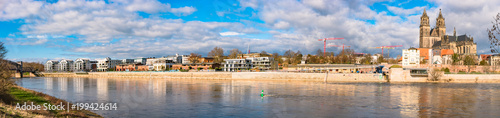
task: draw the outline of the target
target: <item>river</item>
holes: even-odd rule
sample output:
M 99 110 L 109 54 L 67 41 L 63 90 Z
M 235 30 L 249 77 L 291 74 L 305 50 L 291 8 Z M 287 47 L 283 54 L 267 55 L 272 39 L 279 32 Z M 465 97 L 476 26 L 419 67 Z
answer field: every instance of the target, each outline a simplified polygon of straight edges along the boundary
M 105 117 L 284 117 L 288 118 L 299 117 L 500 117 L 500 84 L 481 84 L 471 83 L 467 84 L 453 83 L 336 83 L 293 81 L 263 81 L 229 80 L 151 79 L 127 79 L 121 78 L 117 79 L 101 78 L 66 78 L 38 77 L 17 79 L 16 84 L 29 89 L 45 93 L 72 103 L 117 103 L 117 110 L 103 111 L 93 111 Z M 264 97 L 259 96 L 264 89 Z

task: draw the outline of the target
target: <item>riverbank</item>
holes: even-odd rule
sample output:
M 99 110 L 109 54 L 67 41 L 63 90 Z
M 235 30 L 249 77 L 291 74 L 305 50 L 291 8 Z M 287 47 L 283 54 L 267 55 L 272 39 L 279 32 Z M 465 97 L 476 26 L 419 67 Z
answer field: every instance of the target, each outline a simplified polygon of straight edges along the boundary
M 72 77 L 95 78 L 159 78 L 182 79 L 201 79 L 224 80 L 290 80 L 313 81 L 318 81 L 339 82 L 386 82 L 387 80 L 381 74 L 353 73 L 348 74 L 332 73 L 327 74 L 325 73 L 299 73 L 277 72 L 91 72 L 87 74 L 63 73 L 42 73 L 46 77 Z
M 94 78 L 159 78 L 182 79 L 200 79 L 223 80 L 289 80 L 312 81 L 342 82 L 445 82 L 468 83 L 500 83 L 500 74 L 443 74 L 439 79 L 439 81 L 429 81 L 427 76 L 412 76 L 408 70 L 398 69 L 391 69 L 389 76 L 385 77 L 381 74 L 375 73 L 324 73 L 304 73 L 282 72 L 91 72 L 87 74 L 63 73 L 42 73 L 46 77 L 71 77 Z
M 71 104 L 67 104 L 68 102 L 42 93 L 31 90 L 15 85 L 10 89 L 9 93 L 13 99 L 4 98 L 9 100 L 3 100 L 11 103 L 0 103 L 0 114 L 2 114 L 0 117 L 102 117 L 97 114 L 90 111 L 84 110 L 42 110 L 24 110 L 16 109 L 17 104 L 23 105 L 25 103 L 31 105 L 31 104 L 38 105 L 50 104 L 53 105 L 58 105 L 61 103 L 66 103 L 63 105 L 73 105 Z

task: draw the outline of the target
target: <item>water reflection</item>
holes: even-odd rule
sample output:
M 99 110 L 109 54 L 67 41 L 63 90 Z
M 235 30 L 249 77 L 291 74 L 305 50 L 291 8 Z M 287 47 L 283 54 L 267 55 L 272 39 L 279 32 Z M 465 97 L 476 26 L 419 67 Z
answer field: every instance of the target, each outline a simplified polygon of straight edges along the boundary
M 52 89 L 53 85 L 53 78 L 47 78 L 46 77 L 45 82 L 46 87 L 44 87 L 48 90 L 52 90 L 53 88 Z
M 42 78 L 40 79 L 23 79 L 19 80 L 23 87 L 53 95 L 72 102 L 117 102 L 119 106 L 118 111 L 95 111 L 107 117 L 222 117 L 226 116 L 239 117 L 499 117 L 500 99 L 500 84 L 449 84 L 443 83 L 439 84 L 423 83 L 394 84 L 382 83 L 332 83 L 285 81 L 254 81 L 232 80 L 196 80 L 174 79 L 107 79 L 101 78 L 97 79 L 79 78 Z M 57 81 L 59 89 L 53 90 L 53 81 Z M 264 89 L 266 97 L 261 98 L 259 94 Z M 45 85 L 36 84 L 44 81 Z M 73 84 L 68 87 L 68 83 Z
M 73 88 L 75 93 L 79 94 L 83 93 L 84 89 L 84 79 L 82 78 L 74 78 L 73 81 Z
M 97 97 L 99 101 L 103 101 L 103 102 L 108 100 L 108 79 L 106 78 L 100 78 L 98 79 L 97 80 Z
M 59 90 L 62 91 L 67 91 L 67 80 L 69 79 L 65 78 L 59 78 L 58 80 Z

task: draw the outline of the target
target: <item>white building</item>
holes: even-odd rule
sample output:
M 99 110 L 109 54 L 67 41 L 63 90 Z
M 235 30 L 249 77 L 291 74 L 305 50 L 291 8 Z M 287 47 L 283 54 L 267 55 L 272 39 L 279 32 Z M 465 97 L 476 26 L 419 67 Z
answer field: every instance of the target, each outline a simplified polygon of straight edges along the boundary
M 96 59 L 97 63 L 97 71 L 107 71 L 109 69 L 114 69 L 116 66 L 117 65 L 121 64 L 122 60 L 111 60 L 111 58 L 107 57 L 108 58 L 100 59 Z
M 124 59 L 120 60 L 123 61 L 120 63 L 125 64 L 131 64 L 135 62 L 135 60 L 133 59 Z
M 489 59 L 489 62 L 491 66 L 496 66 L 500 65 L 500 54 L 494 54 L 496 55 L 492 55 Z
M 274 60 L 272 57 L 252 57 L 254 58 L 238 59 L 224 59 L 223 68 L 224 71 L 233 72 L 239 70 L 249 70 L 254 68 L 258 68 L 260 70 L 269 70 L 271 67 L 271 65 Z
M 64 59 L 60 61 L 59 62 L 59 67 L 58 71 L 65 72 L 69 71 L 73 71 L 74 67 L 73 63 L 74 61 L 72 60 Z
M 96 65 L 97 63 L 97 61 L 91 61 L 90 59 L 86 58 L 79 58 L 75 60 L 74 65 L 74 71 L 89 71 L 93 70 L 92 65 Z
M 148 59 L 145 58 L 136 58 L 135 60 L 134 58 L 134 63 L 138 63 L 146 65 L 144 64 L 146 64 L 146 60 Z
M 420 64 L 420 51 L 418 49 L 414 48 L 409 48 L 411 49 L 403 49 L 402 54 L 402 66 L 416 66 Z
M 239 70 L 249 70 L 253 68 L 252 64 L 250 59 L 224 59 L 225 62 L 222 64 L 224 65 L 223 70 L 229 72 L 233 72 Z
M 189 58 L 191 57 L 188 55 L 177 55 L 177 63 L 188 64 L 190 63 Z
M 164 70 L 168 68 L 172 68 L 173 63 L 174 64 L 173 60 L 172 60 L 169 58 L 156 58 L 155 61 L 152 62 L 153 70 L 157 71 L 161 71 Z
M 159 59 L 152 57 L 154 58 L 147 58 L 146 60 L 146 64 L 144 65 L 151 66 L 152 66 L 154 62 L 155 62 Z
M 177 55 L 170 55 L 164 58 L 167 58 L 167 60 L 171 60 L 174 62 L 172 63 L 177 63 Z
M 54 60 L 49 60 L 51 61 L 47 61 L 45 65 L 45 71 L 49 72 L 56 71 L 58 70 L 59 66 L 59 62 Z
M 246 59 L 250 59 L 253 66 L 252 68 L 254 67 L 258 67 L 258 69 L 263 70 L 269 70 L 271 67 L 271 65 L 274 60 L 272 57 L 254 57 L 252 58 L 248 58 Z

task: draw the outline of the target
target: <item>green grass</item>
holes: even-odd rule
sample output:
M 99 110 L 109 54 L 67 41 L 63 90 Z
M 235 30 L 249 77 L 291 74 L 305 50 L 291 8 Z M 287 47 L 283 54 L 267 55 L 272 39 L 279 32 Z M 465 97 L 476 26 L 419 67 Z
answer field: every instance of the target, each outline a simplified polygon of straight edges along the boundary
M 19 102 L 27 102 L 29 101 L 38 104 L 50 103 L 50 102 L 39 96 L 37 96 L 34 94 L 17 88 L 13 87 L 12 87 L 10 91 L 10 94 Z
M 15 87 L 11 87 L 10 92 L 11 95 L 17 100 L 16 102 L 20 104 L 24 104 L 25 101 L 27 104 L 31 104 L 28 102 L 33 102 L 33 104 L 40 105 L 44 105 L 42 104 L 46 103 L 50 105 L 53 105 L 49 103 L 51 102 L 47 100 L 42 97 L 36 95 L 32 93 L 19 89 Z M 55 110 L 49 110 L 49 112 L 57 114 L 58 112 Z
M 50 96 L 39 93 L 28 91 L 21 88 L 15 87 L 11 87 L 9 91 L 10 96 L 13 98 L 11 105 L 16 106 L 17 103 L 21 104 L 25 104 L 23 103 L 26 102 L 26 104 L 31 104 L 32 101 L 34 105 L 42 105 L 46 103 L 50 105 L 59 104 L 59 102 L 65 102 L 56 98 L 51 98 Z M 34 111 L 33 114 L 44 115 L 42 116 L 53 117 L 65 117 L 63 116 L 69 117 L 67 116 L 74 117 L 102 117 L 92 112 L 84 110 L 70 110 L 70 113 L 65 110 L 46 110 L 49 112 L 46 112 L 42 110 L 43 111 Z M 0 111 L 2 111 L 1 108 Z M 48 96 L 49 98 L 46 97 Z

